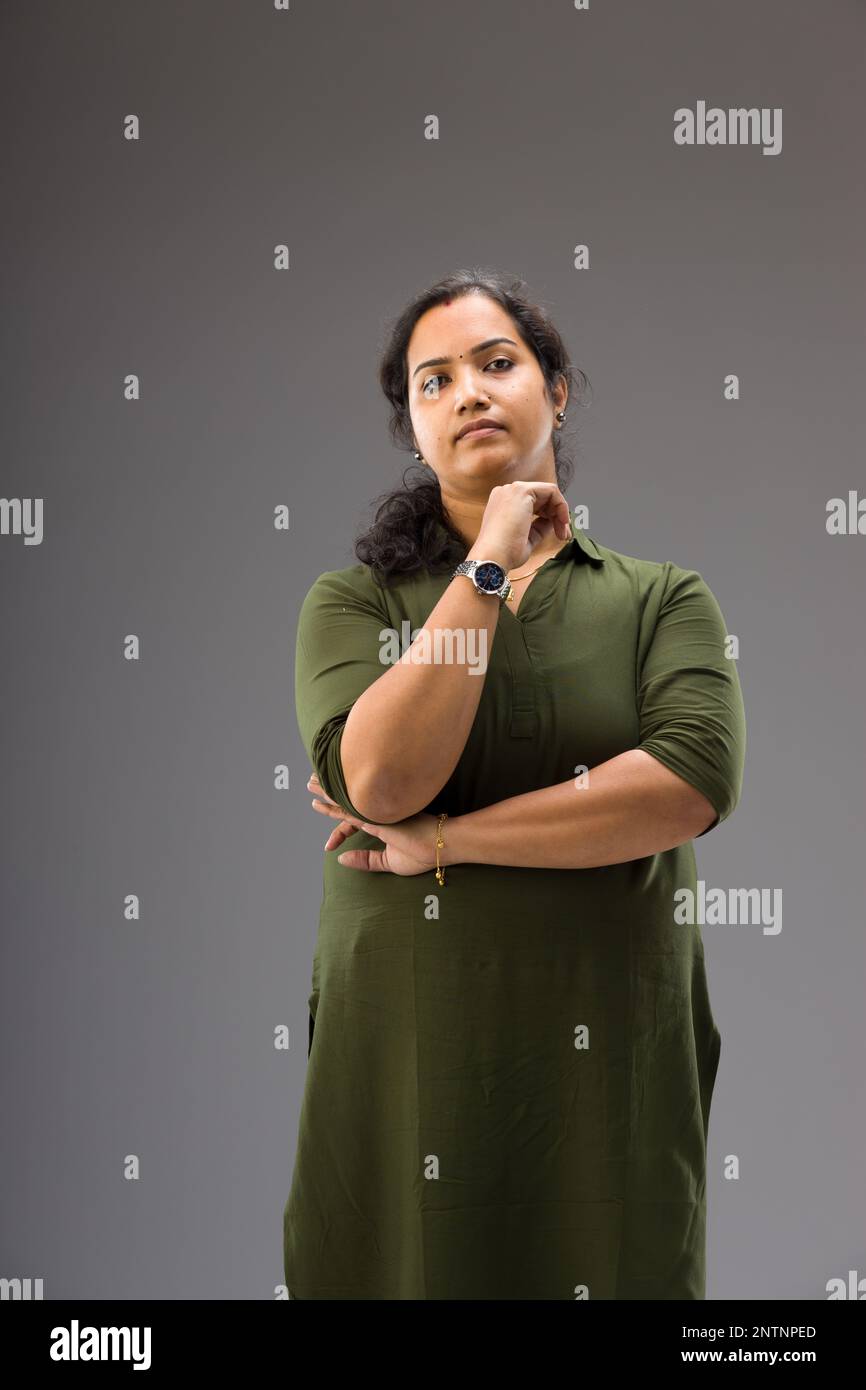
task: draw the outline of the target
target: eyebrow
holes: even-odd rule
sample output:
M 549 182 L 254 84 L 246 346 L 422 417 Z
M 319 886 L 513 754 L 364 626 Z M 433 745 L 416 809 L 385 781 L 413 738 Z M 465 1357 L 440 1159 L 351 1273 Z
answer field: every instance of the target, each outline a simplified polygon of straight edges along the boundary
M 493 337 L 471 348 L 468 355 L 474 356 L 499 343 L 507 343 L 517 347 L 518 345 L 515 341 L 507 337 Z M 447 357 L 438 357 L 440 358 L 429 359 L 419 364 L 414 370 L 412 374 L 413 379 L 422 368 L 431 366 L 446 365 L 452 360 Z

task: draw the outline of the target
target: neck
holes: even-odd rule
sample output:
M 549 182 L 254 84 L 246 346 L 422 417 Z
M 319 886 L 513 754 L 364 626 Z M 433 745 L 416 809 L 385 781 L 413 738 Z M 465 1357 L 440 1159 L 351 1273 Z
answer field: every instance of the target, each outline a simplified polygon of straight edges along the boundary
M 443 492 L 442 497 L 443 507 L 451 525 L 462 537 L 468 549 L 471 549 L 477 539 L 486 507 L 486 499 L 477 503 L 449 498 Z

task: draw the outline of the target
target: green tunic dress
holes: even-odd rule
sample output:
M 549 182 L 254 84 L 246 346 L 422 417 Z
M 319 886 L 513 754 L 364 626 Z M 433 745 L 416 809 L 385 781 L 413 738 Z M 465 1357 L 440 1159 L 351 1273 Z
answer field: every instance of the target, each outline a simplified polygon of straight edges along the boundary
M 709 1003 L 701 928 L 682 907 L 683 889 L 696 893 L 695 849 L 690 841 L 665 852 L 609 866 L 573 870 L 455 864 L 440 888 L 432 872 L 412 877 L 352 870 L 324 854 L 324 889 L 313 961 L 308 1062 L 291 1188 L 284 1212 L 284 1268 L 289 1296 L 301 1299 L 704 1299 L 705 1293 L 706 1143 L 721 1040 Z M 746 738 L 741 688 L 718 602 L 698 572 L 627 556 L 596 543 L 573 525 L 573 538 L 537 572 L 515 612 L 504 603 L 487 657 L 479 708 L 459 764 L 428 810 L 456 816 L 578 775 L 626 750 L 640 747 L 703 792 L 718 813 L 711 830 L 730 814 L 740 798 Z M 327 795 L 367 820 L 349 801 L 340 759 L 342 731 L 353 703 L 382 673 L 383 628 L 406 638 L 423 626 L 451 579 L 424 572 L 380 589 L 366 565 L 321 574 L 304 598 L 297 635 L 295 704 L 304 747 Z M 381 840 L 358 831 L 341 848 L 382 848 Z

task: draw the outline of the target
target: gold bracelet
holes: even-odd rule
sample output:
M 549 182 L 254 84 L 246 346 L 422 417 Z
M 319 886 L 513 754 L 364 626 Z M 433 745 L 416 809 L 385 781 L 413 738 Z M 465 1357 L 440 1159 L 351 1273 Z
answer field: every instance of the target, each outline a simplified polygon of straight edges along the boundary
M 448 818 L 446 812 L 439 815 L 437 824 L 436 853 L 436 877 L 440 886 L 445 886 L 444 870 L 440 867 L 439 856 L 439 850 L 445 846 L 441 834 L 444 821 Z

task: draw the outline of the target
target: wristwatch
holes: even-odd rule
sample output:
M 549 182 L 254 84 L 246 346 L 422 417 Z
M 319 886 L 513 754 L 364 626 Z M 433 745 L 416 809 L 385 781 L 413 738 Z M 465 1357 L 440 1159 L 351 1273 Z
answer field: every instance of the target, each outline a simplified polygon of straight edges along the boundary
M 504 601 L 508 599 L 512 591 L 512 585 L 502 567 L 493 561 L 467 560 L 458 564 L 451 577 L 465 575 L 471 578 L 478 592 L 487 595 L 498 596 Z

